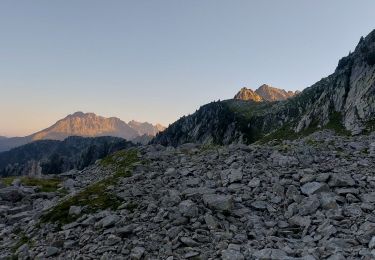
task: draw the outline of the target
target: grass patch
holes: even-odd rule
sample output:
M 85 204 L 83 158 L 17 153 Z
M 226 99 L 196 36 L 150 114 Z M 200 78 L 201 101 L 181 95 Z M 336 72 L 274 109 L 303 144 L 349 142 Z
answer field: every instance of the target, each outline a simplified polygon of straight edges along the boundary
M 202 153 L 210 151 L 215 151 L 213 150 L 217 151 L 221 146 L 216 144 L 210 143 L 206 143 L 208 144 L 203 144 L 200 149 L 201 154 Z
M 5 184 L 6 186 L 10 186 L 15 179 L 19 178 L 21 182 L 22 185 L 27 186 L 35 186 L 39 187 L 41 192 L 54 192 L 58 190 L 61 182 L 61 179 L 57 178 L 36 178 L 26 177 L 13 176 L 9 177 L 1 178 L 1 182 Z
M 342 117 L 339 112 L 335 112 L 330 115 L 330 121 L 324 126 L 319 128 L 317 122 L 312 122 L 309 127 L 297 133 L 292 129 L 292 123 L 285 124 L 282 127 L 271 133 L 262 137 L 258 142 L 262 144 L 275 140 L 281 141 L 284 140 L 293 140 L 305 137 L 319 130 L 329 129 L 335 131 L 336 134 L 344 136 L 352 135 L 350 131 L 346 130 L 342 123 Z M 375 128 L 375 123 L 374 126 Z
M 92 213 L 106 209 L 117 209 L 122 203 L 120 199 L 113 194 L 106 191 L 107 187 L 111 185 L 115 185 L 121 177 L 129 177 L 134 166 L 139 160 L 137 151 L 133 149 L 134 150 L 122 150 L 103 159 L 100 164 L 104 167 L 111 167 L 114 171 L 113 175 L 90 185 L 77 194 L 65 200 L 50 210 L 41 217 L 41 222 L 44 223 L 49 222 L 61 224 L 66 224 L 74 221 L 81 216 L 73 216 L 69 215 L 69 210 L 71 206 L 81 206 L 85 208 L 82 213 Z
M 24 233 L 19 233 L 20 237 L 17 243 L 13 246 L 12 251 L 14 253 L 16 252 L 18 248 L 25 244 L 29 244 L 27 245 L 32 246 L 32 244 L 30 238 L 25 235 Z
M 371 132 L 375 131 L 375 120 L 371 120 L 366 123 L 366 128 L 365 132 L 367 133 L 371 133 Z
M 312 126 L 301 131 L 297 133 L 292 129 L 292 124 L 290 123 L 286 124 L 280 128 L 275 131 L 270 133 L 270 134 L 263 136 L 258 142 L 262 144 L 275 140 L 279 141 L 286 140 L 293 140 L 307 136 L 318 130 L 318 128 L 314 126 Z

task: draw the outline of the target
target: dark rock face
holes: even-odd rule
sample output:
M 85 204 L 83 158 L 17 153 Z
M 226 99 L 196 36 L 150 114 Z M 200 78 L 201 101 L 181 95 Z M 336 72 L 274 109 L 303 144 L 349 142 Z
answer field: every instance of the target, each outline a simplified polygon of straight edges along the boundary
M 282 101 L 274 102 L 265 102 L 245 101 L 236 99 L 210 103 L 202 107 L 193 114 L 182 118 L 171 125 L 163 132 L 157 135 L 152 142 L 167 145 L 176 145 L 189 142 L 224 144 L 233 143 L 251 143 L 269 134 L 278 134 L 282 132 L 284 136 L 298 134 L 322 128 L 330 128 L 340 131 L 346 131 L 355 134 L 374 130 L 375 112 L 375 65 L 371 62 L 372 53 L 375 53 L 375 29 L 366 38 L 362 38 L 354 52 L 340 60 L 336 70 L 333 74 L 323 79 L 295 96 Z

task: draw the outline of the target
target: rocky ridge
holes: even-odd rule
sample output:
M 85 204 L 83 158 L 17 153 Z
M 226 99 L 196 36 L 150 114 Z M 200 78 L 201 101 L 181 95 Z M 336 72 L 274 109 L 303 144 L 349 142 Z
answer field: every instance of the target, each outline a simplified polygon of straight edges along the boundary
M 21 259 L 33 258 L 62 259 L 229 259 L 331 259 L 373 259 L 375 255 L 375 180 L 374 176 L 375 134 L 351 137 L 337 136 L 331 131 L 320 131 L 301 139 L 278 143 L 220 146 L 207 146 L 196 144 L 185 144 L 176 148 L 151 145 L 138 148 L 136 158 L 130 156 L 134 151 L 124 151 L 82 171 L 67 174 L 63 186 L 69 194 L 62 200 L 53 193 L 38 192 L 37 187 L 27 187 L 14 180 L 12 186 L 0 189 L 1 206 L 0 217 L 0 247 L 1 257 L 17 256 Z M 102 197 L 119 203 L 104 206 L 90 193 L 99 181 Z M 81 205 L 85 196 L 99 204 Z
M 286 91 L 283 89 L 272 87 L 266 84 L 264 84 L 254 91 L 250 89 L 245 87 L 240 90 L 234 97 L 234 99 L 238 99 L 248 101 L 253 101 L 258 102 L 269 101 L 269 102 L 285 100 L 294 96 L 301 92 L 297 91 Z

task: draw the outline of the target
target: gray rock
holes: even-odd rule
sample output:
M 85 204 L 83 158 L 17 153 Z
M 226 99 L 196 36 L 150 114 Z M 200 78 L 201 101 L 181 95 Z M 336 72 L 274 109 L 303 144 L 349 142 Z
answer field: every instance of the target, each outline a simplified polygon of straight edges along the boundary
M 12 186 L 19 187 L 21 186 L 21 179 L 19 178 L 17 178 L 12 181 Z
M 368 249 L 375 249 L 375 236 L 373 236 L 369 243 L 368 247 L 370 248 Z
M 242 169 L 231 169 L 229 176 L 228 175 L 229 183 L 231 183 L 238 182 L 242 180 L 243 176 Z
M 317 194 L 323 192 L 328 192 L 329 190 L 329 189 L 328 185 L 324 183 L 314 182 L 309 182 L 305 184 L 301 187 L 301 189 L 302 193 L 306 195 L 310 195 Z
M 329 186 L 334 187 L 343 187 L 356 185 L 354 180 L 349 174 L 345 173 L 335 173 L 331 175 L 331 178 L 329 182 Z
M 69 178 L 70 179 L 65 180 L 63 183 L 63 187 L 68 190 L 73 190 L 75 187 L 75 182 L 74 180 Z
M 30 258 L 29 248 L 28 244 L 24 244 L 22 245 L 16 250 L 15 254 L 17 255 L 18 259 L 23 259 L 21 260 L 25 259 L 25 260 Z
M 82 207 L 80 206 L 71 206 L 69 209 L 69 215 L 74 216 L 78 216 L 80 215 L 82 211 Z
M 205 222 L 207 226 L 210 230 L 214 230 L 217 229 L 218 225 L 217 221 L 215 219 L 212 215 L 208 214 L 207 214 L 204 216 Z
M 248 184 L 249 187 L 254 188 L 259 187 L 260 185 L 260 179 L 258 178 L 254 178 L 250 180 Z
M 320 202 L 316 194 L 303 199 L 301 203 L 299 205 L 299 214 L 303 216 L 312 214 L 316 212 L 320 205 Z
M 324 193 L 320 193 L 319 200 L 320 198 L 321 205 L 323 209 L 336 209 L 338 208 L 338 204 L 336 202 L 336 198 L 335 194 L 331 193 L 327 193 L 323 192 Z
M 117 234 L 121 237 L 125 237 L 133 233 L 137 226 L 134 224 L 129 224 L 131 225 L 127 225 L 116 229 L 116 234 Z
M 190 200 L 185 200 L 181 202 L 178 207 L 179 211 L 183 216 L 190 217 L 196 217 L 198 214 L 198 208 L 194 202 Z
M 263 210 L 267 209 L 268 204 L 266 203 L 268 202 L 262 201 L 256 201 L 252 203 L 251 202 L 251 206 L 255 208 L 256 209 Z
M 278 260 L 287 259 L 288 257 L 288 255 L 283 251 L 279 249 L 276 249 L 267 248 L 257 251 L 253 254 L 254 258 L 261 260 Z
M 116 215 L 109 215 L 107 216 L 100 221 L 101 226 L 104 228 L 108 228 L 114 225 L 119 219 L 120 218 Z
M 181 237 L 180 240 L 182 243 L 188 246 L 193 247 L 199 246 L 199 243 L 192 239 L 193 238 L 187 237 Z
M 8 187 L 0 189 L 0 198 L 5 201 L 14 202 L 12 203 L 17 202 L 24 198 L 27 195 L 19 188 L 21 187 Z
M 221 252 L 221 256 L 222 260 L 243 260 L 244 258 L 243 253 L 242 255 L 240 251 L 236 251 L 234 250 L 229 249 L 227 250 L 222 250 Z
M 105 245 L 110 246 L 112 246 L 121 242 L 122 239 L 119 237 L 115 235 L 111 234 L 110 234 L 105 241 Z
M 326 259 L 329 260 L 346 260 L 346 258 L 342 255 L 344 254 L 338 253 L 334 253 L 336 254 L 332 255 L 328 258 Z
M 311 222 L 311 221 L 310 217 L 303 217 L 298 215 L 294 215 L 296 216 L 291 217 L 288 221 L 290 225 L 294 226 L 298 226 L 305 227 L 310 226 Z
M 45 256 L 48 257 L 54 256 L 58 254 L 59 250 L 57 247 L 50 246 L 46 248 L 46 252 Z
M 206 194 L 204 195 L 203 196 L 203 200 L 204 202 L 209 208 L 221 211 L 231 211 L 231 210 L 233 207 L 233 200 L 232 196 L 228 195 L 210 194 Z
M 133 248 L 130 255 L 130 259 L 134 260 L 138 260 L 141 259 L 145 251 L 145 248 L 143 247 L 136 246 L 138 247 Z

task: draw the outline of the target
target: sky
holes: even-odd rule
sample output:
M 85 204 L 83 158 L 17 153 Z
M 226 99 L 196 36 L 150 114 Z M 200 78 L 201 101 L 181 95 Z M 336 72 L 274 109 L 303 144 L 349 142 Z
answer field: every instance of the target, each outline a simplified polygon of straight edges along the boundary
M 136 0 L 132 1 L 120 0 L 67 0 L 61 1 L 39 0 L 27 1 L 1 0 L 0 5 L 0 135 L 11 136 L 23 136 L 48 127 L 56 121 L 76 111 L 91 112 L 104 116 L 115 116 L 127 121 L 134 119 L 167 125 L 184 115 L 191 114 L 202 105 L 211 101 L 232 98 L 241 87 L 256 88 L 264 83 L 288 90 L 301 90 L 333 72 L 339 59 L 354 49 L 360 38 L 375 28 L 375 0 L 354 1 L 350 0 L 272 0 L 226 0 Z

